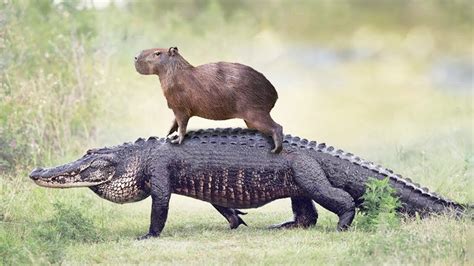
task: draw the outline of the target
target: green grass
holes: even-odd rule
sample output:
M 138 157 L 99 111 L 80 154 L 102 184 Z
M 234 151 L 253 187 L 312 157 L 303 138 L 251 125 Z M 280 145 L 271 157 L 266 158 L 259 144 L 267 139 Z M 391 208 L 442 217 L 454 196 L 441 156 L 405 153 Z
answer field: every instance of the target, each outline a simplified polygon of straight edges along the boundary
M 99 263 L 188 264 L 325 264 L 352 264 L 356 265 L 375 264 L 473 264 L 474 222 L 469 218 L 458 220 L 448 215 L 435 216 L 427 219 L 402 219 L 399 226 L 388 226 L 370 230 L 358 226 L 364 217 L 358 216 L 354 226 L 347 232 L 336 232 L 337 217 L 318 206 L 319 218 L 317 226 L 309 229 L 281 230 L 266 229 L 269 225 L 285 221 L 291 218 L 291 209 L 289 200 L 276 201 L 258 209 L 252 209 L 243 217 L 250 227 L 242 226 L 236 230 L 228 229 L 227 222 L 209 204 L 173 194 L 167 224 L 160 238 L 140 241 L 134 239 L 146 233 L 149 223 L 150 199 L 134 204 L 119 205 L 104 201 L 87 189 L 75 189 L 59 190 L 37 187 L 27 180 L 25 176 L 20 176 L 21 183 L 3 182 L 1 194 L 3 215 L 0 224 L 0 254 L 5 264 L 28 263 L 52 263 L 81 264 Z M 404 153 L 416 153 L 418 149 L 430 149 L 432 156 L 420 167 L 410 167 L 420 161 L 417 156 L 410 156 L 397 162 L 397 172 L 409 173 L 414 180 L 439 192 L 441 186 L 455 199 L 464 202 L 473 202 L 470 175 L 458 177 L 462 184 L 463 177 L 467 179 L 465 186 L 459 186 L 455 183 L 445 183 L 445 171 L 454 173 L 468 169 L 467 173 L 472 172 L 472 162 L 465 161 L 456 165 L 449 165 L 450 153 L 463 153 L 467 156 L 472 156 L 472 151 L 460 146 L 451 146 L 448 152 L 444 149 L 420 145 Z M 420 178 L 426 170 L 440 171 L 426 178 Z M 393 154 L 386 157 L 398 158 Z
M 243 218 L 250 226 L 231 231 L 226 222 L 208 203 L 173 195 L 168 221 L 161 238 L 136 242 L 135 237 L 145 234 L 149 225 L 150 201 L 119 205 L 102 200 L 87 189 L 54 190 L 35 186 L 26 176 L 33 168 L 57 165 L 77 159 L 87 148 L 113 145 L 152 135 L 164 136 L 173 115 L 160 91 L 158 77 L 137 75 L 132 64 L 132 58 L 139 50 L 155 46 L 178 46 L 182 54 L 194 65 L 222 60 L 248 64 L 265 74 L 278 90 L 280 97 L 271 115 L 284 126 L 285 132 L 334 145 L 386 166 L 444 196 L 463 203 L 474 203 L 473 93 L 455 88 L 438 88 L 431 79 L 432 67 L 447 58 L 464 61 L 472 56 L 472 14 L 470 1 L 433 1 L 421 4 L 414 1 L 302 1 L 295 5 L 261 1 L 196 1 L 189 3 L 177 2 L 133 1 L 125 8 L 110 7 L 102 10 L 80 9 L 74 0 L 55 6 L 46 0 L 0 2 L 0 49 L 5 52 L 0 55 L 0 265 L 29 264 L 291 264 L 409 264 L 474 265 L 474 225 L 471 219 L 456 220 L 448 216 L 437 216 L 422 220 L 402 220 L 398 226 L 367 230 L 357 226 L 360 216 L 348 232 L 336 233 L 337 217 L 319 207 L 319 220 L 316 227 L 306 230 L 268 230 L 267 226 L 288 220 L 292 216 L 289 200 L 281 200 L 251 211 Z M 244 126 L 243 121 L 212 121 L 192 117 L 188 129 L 212 127 Z M 349 60 L 352 51 L 372 54 L 367 58 Z M 325 55 L 343 59 L 339 62 L 319 61 Z M 308 52 L 318 58 L 308 59 L 302 51 Z

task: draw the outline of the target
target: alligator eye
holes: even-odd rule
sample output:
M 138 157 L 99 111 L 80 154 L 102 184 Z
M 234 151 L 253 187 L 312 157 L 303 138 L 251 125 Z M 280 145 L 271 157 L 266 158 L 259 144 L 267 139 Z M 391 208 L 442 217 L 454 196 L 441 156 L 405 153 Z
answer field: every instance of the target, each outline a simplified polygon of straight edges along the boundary
M 106 164 L 104 162 L 100 160 L 95 160 L 97 161 L 93 161 L 91 164 L 91 167 L 100 168 L 98 167 L 102 167 Z

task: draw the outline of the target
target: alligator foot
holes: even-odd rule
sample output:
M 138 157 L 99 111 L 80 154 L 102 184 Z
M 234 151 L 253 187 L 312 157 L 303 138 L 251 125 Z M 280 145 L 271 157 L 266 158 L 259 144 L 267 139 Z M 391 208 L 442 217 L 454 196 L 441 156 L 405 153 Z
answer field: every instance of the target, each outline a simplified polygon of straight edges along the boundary
M 304 197 L 291 197 L 291 201 L 294 218 L 292 221 L 285 222 L 280 224 L 276 224 L 269 227 L 269 229 L 282 229 L 303 228 L 307 228 L 315 225 L 317 221 L 318 215 L 315 206 L 313 202 L 310 198 Z
M 294 221 L 287 221 L 289 222 L 284 222 L 280 224 L 275 224 L 268 227 L 268 229 L 286 229 L 303 228 L 307 228 L 314 225 L 315 223 L 302 222 Z
M 233 215 L 228 217 L 228 218 L 230 229 L 234 229 L 238 228 L 240 224 L 242 224 L 246 226 L 248 226 L 245 222 L 239 215 L 244 215 L 248 214 L 240 211 L 241 210 L 235 209 L 233 211 Z
M 229 223 L 230 229 L 234 229 L 238 228 L 240 224 L 247 226 L 247 225 L 239 215 L 244 215 L 248 214 L 240 211 L 241 210 L 229 208 L 216 205 L 213 204 L 214 208 L 218 210 L 220 214 L 224 216 Z
M 353 209 L 350 210 L 345 212 L 341 215 L 339 217 L 339 221 L 337 226 L 337 230 L 339 231 L 343 231 L 347 230 L 350 226 L 354 218 L 355 214 L 355 210 Z
M 159 237 L 159 234 L 155 234 L 147 233 L 147 234 L 137 238 L 137 240 L 144 240 L 152 238 L 156 238 Z
M 282 223 L 278 224 L 275 224 L 268 227 L 268 229 L 290 229 L 299 227 L 303 227 L 300 225 L 299 225 L 294 221 L 290 221 Z

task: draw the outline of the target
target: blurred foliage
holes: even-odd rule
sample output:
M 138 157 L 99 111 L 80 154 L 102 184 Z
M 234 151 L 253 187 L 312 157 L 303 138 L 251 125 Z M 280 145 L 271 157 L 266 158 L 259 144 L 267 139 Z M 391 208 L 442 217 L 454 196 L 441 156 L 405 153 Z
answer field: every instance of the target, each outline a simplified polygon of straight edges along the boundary
M 3 25 L 1 34 L 2 40 L 0 99 L 0 171 L 13 170 L 25 165 L 50 161 L 53 150 L 58 158 L 77 148 L 93 134 L 93 121 L 99 109 L 96 97 L 100 90 L 95 84 L 99 75 L 93 67 L 98 61 L 94 56 L 99 52 L 91 46 L 91 41 L 96 37 L 94 15 L 91 10 L 78 10 L 77 3 L 69 2 L 65 4 L 55 5 L 50 1 L 39 0 L 37 1 L 15 1 L 5 5 L 2 11 Z
M 97 124 L 102 123 L 102 130 L 124 132 L 131 126 L 124 119 L 136 110 L 148 111 L 151 106 L 146 105 L 141 109 L 137 106 L 143 99 L 130 94 L 130 85 L 123 84 L 123 79 L 129 80 L 133 71 L 129 60 L 137 51 L 154 44 L 179 45 L 192 62 L 215 59 L 244 61 L 256 66 L 265 66 L 270 79 L 280 87 L 320 87 L 318 80 L 331 79 L 330 84 L 335 83 L 333 75 L 343 75 L 349 84 L 353 84 L 353 92 L 359 94 L 357 82 L 344 72 L 327 73 L 327 64 L 334 64 L 334 60 L 346 61 L 346 69 L 357 63 L 343 58 L 358 58 L 365 53 L 383 53 L 382 59 L 395 67 L 386 70 L 392 73 L 416 70 L 392 61 L 394 51 L 385 49 L 399 37 L 392 35 L 379 37 L 380 32 L 401 32 L 408 37 L 400 44 L 407 47 L 407 57 L 430 54 L 434 49 L 455 52 L 471 49 L 465 42 L 466 34 L 470 34 L 473 18 L 469 8 L 471 1 L 427 1 L 421 4 L 416 1 L 365 0 L 313 1 L 232 1 L 228 0 L 164 1 L 117 1 L 100 9 L 86 8 L 88 1 L 17 0 L 3 2 L 0 18 L 1 27 L 0 90 L 0 171 L 15 171 L 27 165 L 47 163 L 82 150 L 83 145 L 92 142 L 97 134 Z M 304 43 L 341 47 L 353 46 L 352 50 L 328 51 L 309 48 Z M 134 128 L 151 124 L 147 120 Z M 105 136 L 99 134 L 102 139 L 108 137 L 111 132 L 105 132 Z M 367 76 L 363 70 L 358 76 Z M 426 47 L 420 51 L 420 43 Z M 137 119 L 129 116 L 127 121 Z M 292 78 L 298 72 L 300 77 Z M 278 58 L 280 64 L 273 63 Z

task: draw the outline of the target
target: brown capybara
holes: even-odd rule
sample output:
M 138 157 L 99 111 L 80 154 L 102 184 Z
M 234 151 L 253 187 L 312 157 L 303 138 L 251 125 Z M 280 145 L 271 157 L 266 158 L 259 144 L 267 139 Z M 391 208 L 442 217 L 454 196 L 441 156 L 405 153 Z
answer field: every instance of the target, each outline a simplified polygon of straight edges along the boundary
M 169 135 L 178 130 L 178 138 L 174 142 L 182 143 L 185 134 L 188 121 L 193 115 L 214 120 L 224 120 L 234 118 L 240 118 L 244 120 L 247 126 L 272 136 L 275 146 L 272 152 L 277 153 L 281 152 L 283 136 L 282 127 L 271 119 L 270 112 L 278 98 L 278 94 L 272 84 L 260 73 L 248 66 L 236 63 L 221 62 L 206 64 L 195 67 L 188 63 L 179 53 L 177 47 L 172 47 L 168 49 L 155 48 L 142 51 L 135 59 L 135 66 L 138 73 L 145 75 L 155 74 L 159 76 L 161 86 L 168 103 L 168 107 L 173 110 L 175 117 Z

